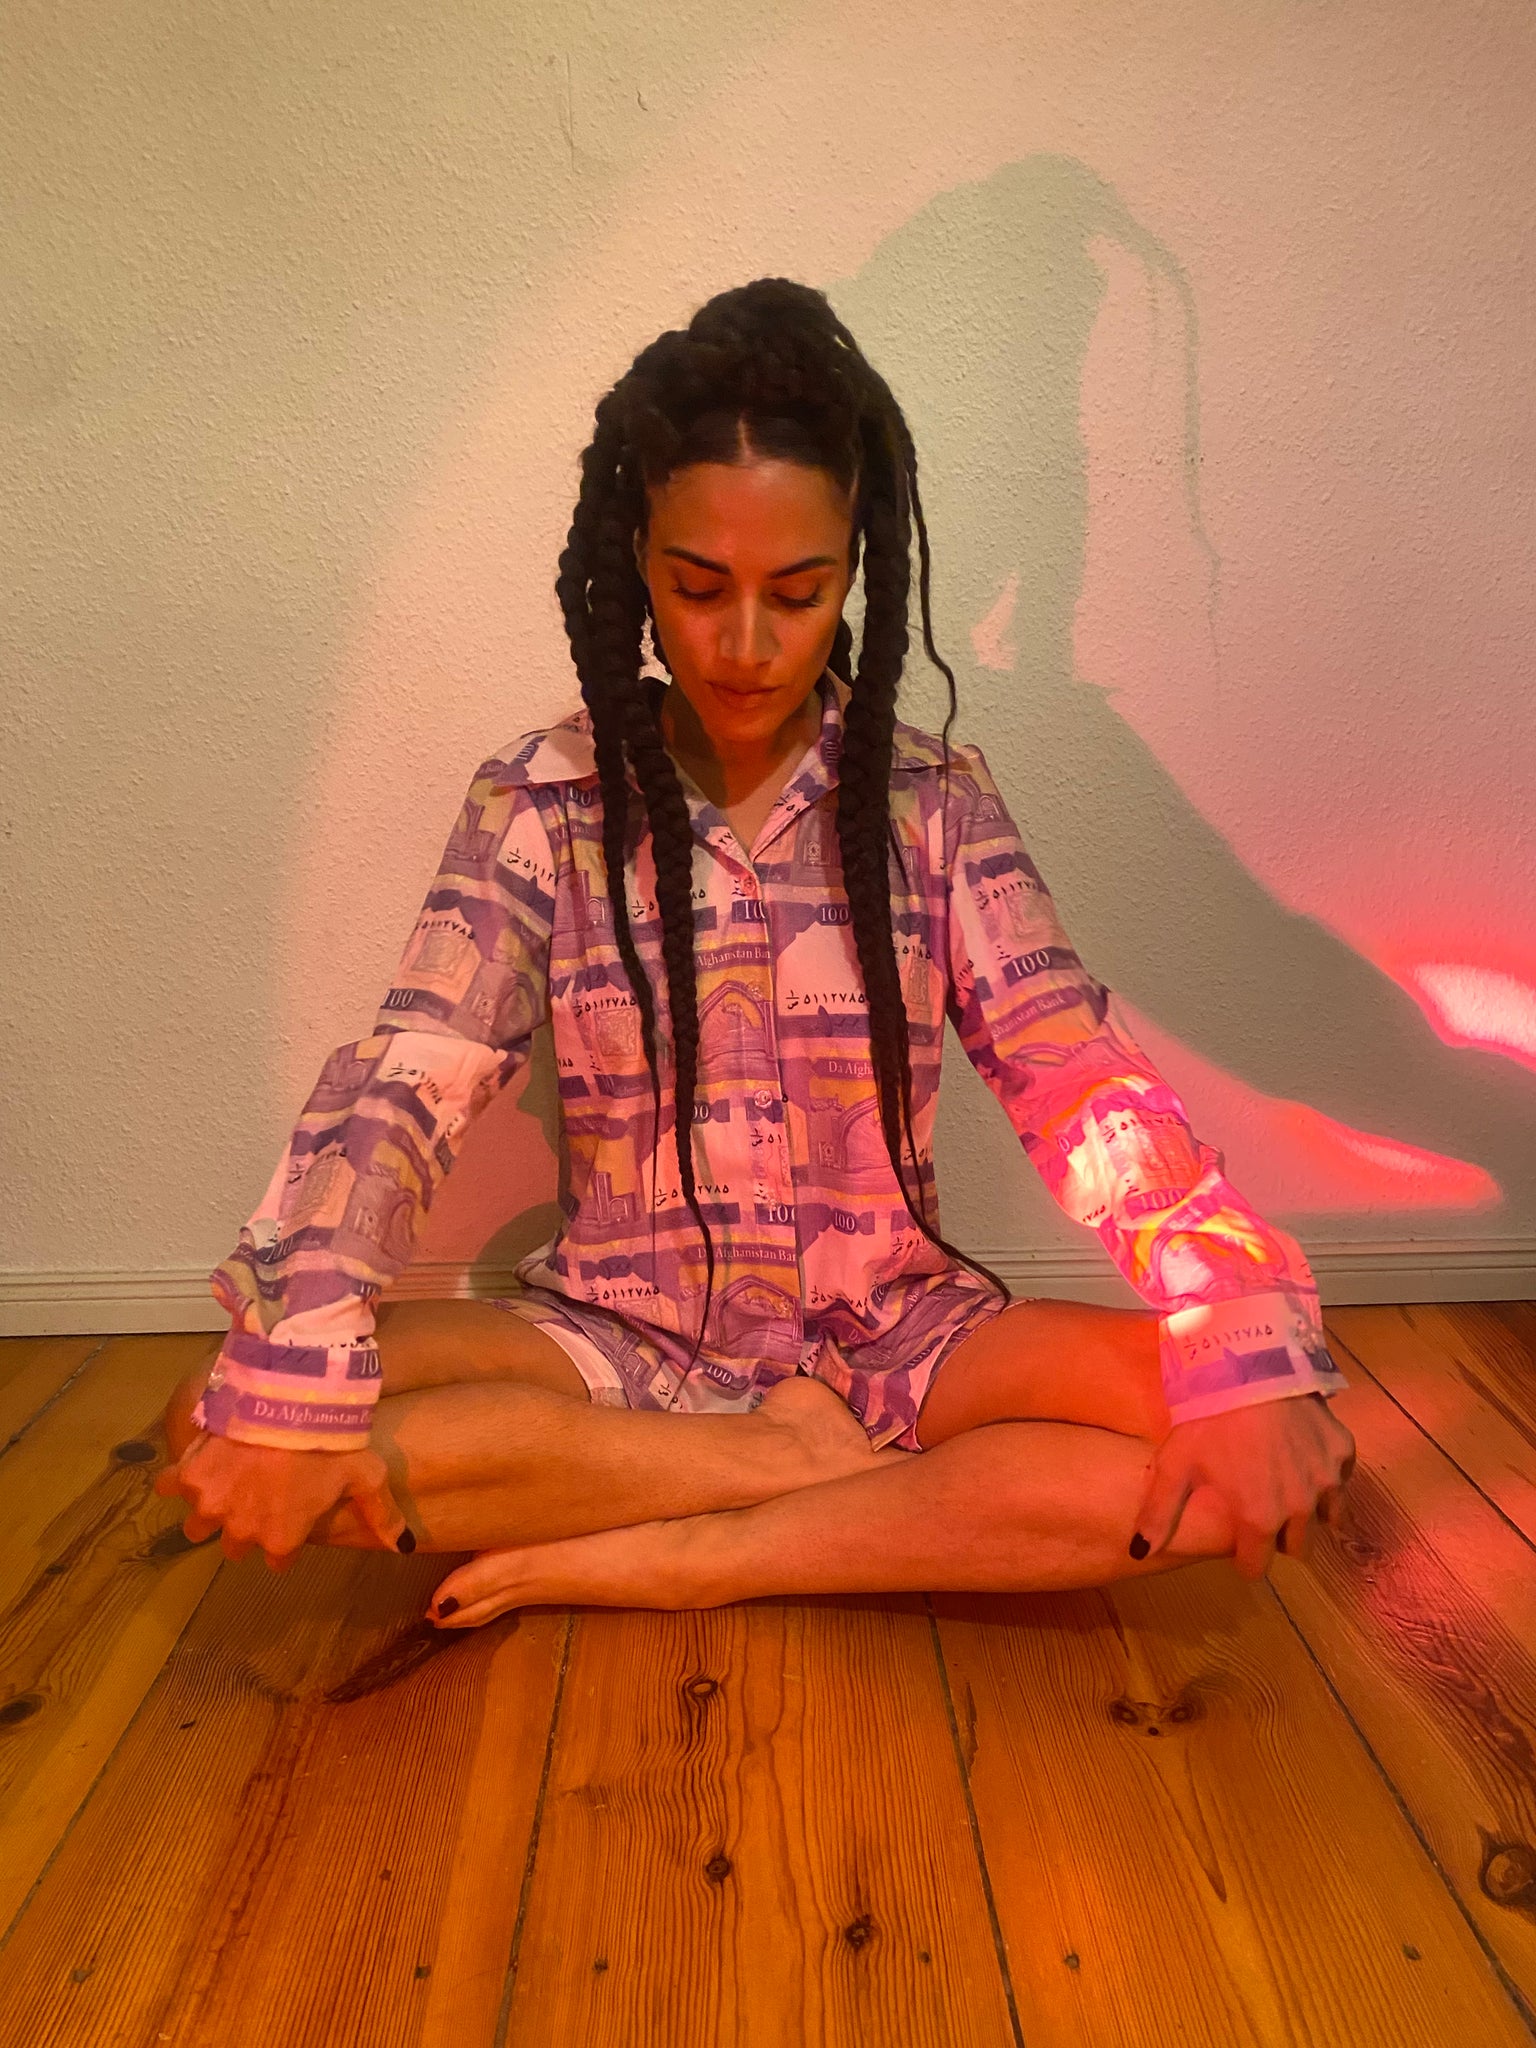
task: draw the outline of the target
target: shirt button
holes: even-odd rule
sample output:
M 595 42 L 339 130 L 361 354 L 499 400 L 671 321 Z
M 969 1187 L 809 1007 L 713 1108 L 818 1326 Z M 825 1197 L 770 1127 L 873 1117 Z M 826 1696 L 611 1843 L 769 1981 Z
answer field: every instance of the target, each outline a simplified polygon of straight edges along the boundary
M 766 1110 L 772 1107 L 777 1099 L 771 1091 L 765 1089 L 757 1092 L 754 1098 L 755 1106 L 762 1110 Z

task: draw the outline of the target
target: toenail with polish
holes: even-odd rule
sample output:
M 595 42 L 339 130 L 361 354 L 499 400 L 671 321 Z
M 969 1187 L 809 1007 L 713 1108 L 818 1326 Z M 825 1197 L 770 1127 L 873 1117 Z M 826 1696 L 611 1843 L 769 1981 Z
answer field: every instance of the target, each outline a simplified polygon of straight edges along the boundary
M 1148 1555 L 1151 1547 L 1149 1542 L 1140 1532 L 1136 1532 L 1131 1539 L 1129 1546 L 1129 1553 L 1132 1558 L 1139 1560 Z
M 412 1530 L 408 1527 L 401 1532 L 396 1541 L 397 1551 L 407 1554 L 414 1552 L 416 1545 L 416 1539 Z
M 449 1596 L 438 1603 L 436 1613 L 439 1619 L 447 1617 L 458 1611 L 460 1604 L 455 1598 Z

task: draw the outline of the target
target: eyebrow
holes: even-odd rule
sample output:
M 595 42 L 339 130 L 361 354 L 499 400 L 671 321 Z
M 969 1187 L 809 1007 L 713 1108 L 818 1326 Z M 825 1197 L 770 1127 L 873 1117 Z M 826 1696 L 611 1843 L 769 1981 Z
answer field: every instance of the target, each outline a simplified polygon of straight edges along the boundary
M 680 559 L 704 570 L 723 576 L 731 575 L 729 567 L 680 547 L 668 547 L 661 550 L 662 554 Z M 781 579 L 814 568 L 825 566 L 836 566 L 836 557 L 829 555 L 817 555 L 808 557 L 768 573 L 771 580 Z

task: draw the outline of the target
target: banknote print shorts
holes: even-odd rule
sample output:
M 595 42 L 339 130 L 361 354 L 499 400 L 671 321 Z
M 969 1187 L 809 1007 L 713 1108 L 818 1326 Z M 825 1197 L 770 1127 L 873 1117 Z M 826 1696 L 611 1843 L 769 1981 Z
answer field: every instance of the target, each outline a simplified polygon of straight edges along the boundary
M 547 1290 L 530 1287 L 513 1296 L 493 1298 L 489 1305 L 522 1318 L 540 1329 L 567 1354 L 585 1382 L 591 1401 L 604 1406 L 690 1413 L 748 1413 L 759 1405 L 769 1382 L 759 1383 L 738 1394 L 723 1390 L 697 1371 L 684 1376 L 669 1407 L 648 1390 L 665 1361 L 659 1349 L 629 1336 L 625 1346 L 631 1373 L 627 1375 L 588 1333 L 562 1311 L 560 1297 Z M 959 1328 L 914 1374 L 910 1390 L 916 1411 L 920 1407 L 934 1376 L 954 1346 L 983 1325 L 973 1318 Z M 886 1446 L 919 1451 L 921 1447 L 904 1430 L 902 1439 L 885 1438 Z M 997 1304 L 997 1314 L 1005 1307 L 1042 1298 L 1016 1296 L 1011 1304 Z M 583 1316 L 603 1313 L 583 1303 Z

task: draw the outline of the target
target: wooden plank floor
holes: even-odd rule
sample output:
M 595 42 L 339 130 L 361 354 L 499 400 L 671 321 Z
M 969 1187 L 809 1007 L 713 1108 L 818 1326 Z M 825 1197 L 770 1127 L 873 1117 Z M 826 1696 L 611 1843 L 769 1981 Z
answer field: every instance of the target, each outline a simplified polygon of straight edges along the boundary
M 315 1551 L 281 1577 L 180 1537 L 177 1506 L 153 1495 L 158 1411 L 174 1381 L 218 1344 L 212 1336 L 8 1339 L 0 1350 L 0 2041 L 18 2048 L 426 2048 L 736 2048 L 1270 2048 L 1497 2048 L 1536 2039 L 1536 1304 L 1337 1309 L 1327 1321 L 1351 1387 L 1336 1403 L 1360 1448 L 1346 1525 L 1252 1586 L 1221 1560 L 1081 1594 L 769 1600 L 686 1614 L 534 1610 L 446 1640 L 413 1629 L 445 1560 Z

